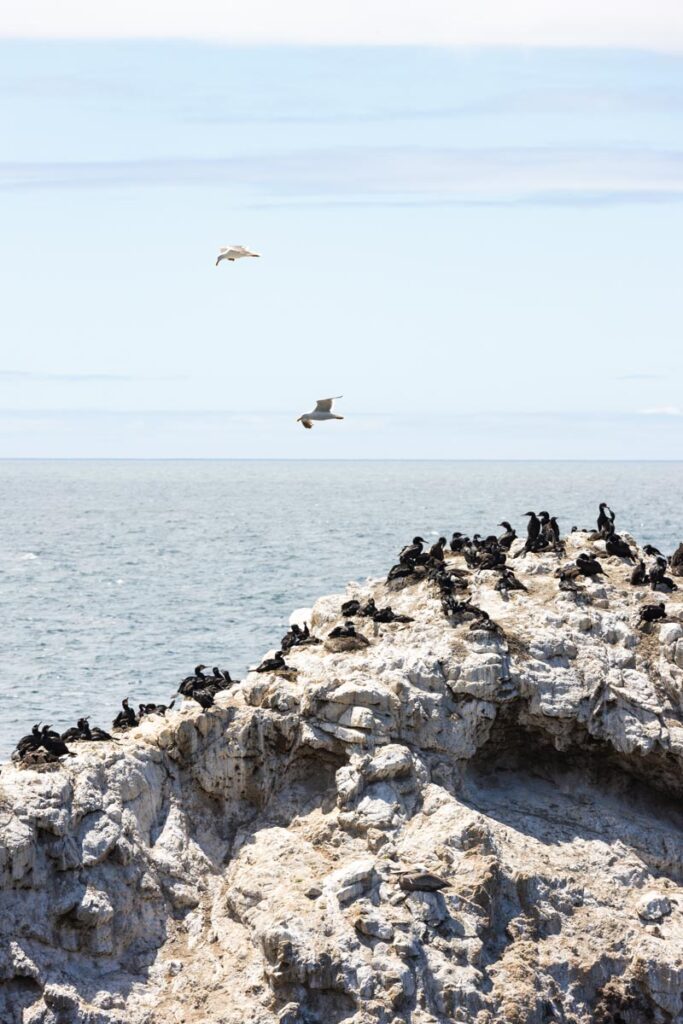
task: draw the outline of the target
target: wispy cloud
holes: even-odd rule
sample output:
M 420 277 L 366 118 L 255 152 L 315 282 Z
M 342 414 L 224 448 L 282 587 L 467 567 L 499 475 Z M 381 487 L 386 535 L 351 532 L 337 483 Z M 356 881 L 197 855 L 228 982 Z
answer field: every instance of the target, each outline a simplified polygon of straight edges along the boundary
M 81 372 L 69 373 L 13 370 L 0 370 L 0 383 L 35 382 L 129 382 L 138 381 L 165 381 L 186 379 L 184 375 L 176 376 L 149 376 L 129 374 L 94 372 Z
M 666 375 L 661 372 L 644 372 L 640 373 L 636 373 L 617 376 L 613 379 L 623 381 L 633 381 L 648 380 L 663 379 Z
M 683 196 L 683 151 L 620 147 L 609 148 L 497 147 L 486 148 L 388 147 L 360 147 L 356 146 L 220 159 L 167 158 L 154 160 L 45 163 L 0 163 L 0 189 L 149 187 L 210 185 L 235 189 L 247 196 L 261 196 L 277 200 L 336 201 L 342 198 L 373 202 L 408 202 L 439 201 L 470 204 L 491 203 L 586 203 L 679 201 Z
M 683 416 L 683 411 L 680 407 L 671 405 L 664 405 L 662 406 L 647 408 L 639 410 L 639 415 L 652 416 L 678 417 Z
M 179 0 L 120 0 L 115 4 L 77 3 L 55 4 L 53 0 L 25 0 L 20 4 L 9 5 L 2 19 L 1 33 L 11 37 L 92 38 L 142 37 L 147 38 L 195 38 L 257 44 L 307 43 L 312 44 L 423 44 L 437 46 L 608 46 L 682 50 L 683 30 L 680 15 L 680 0 L 649 0 L 648 4 L 618 0 L 575 0 L 570 4 L 549 4 L 547 0 L 489 0 L 485 3 L 455 3 L 451 0 L 431 0 L 397 4 L 392 0 L 327 0 L 326 4 L 316 0 L 253 0 L 246 4 L 237 0 L 196 0 L 191 4 Z

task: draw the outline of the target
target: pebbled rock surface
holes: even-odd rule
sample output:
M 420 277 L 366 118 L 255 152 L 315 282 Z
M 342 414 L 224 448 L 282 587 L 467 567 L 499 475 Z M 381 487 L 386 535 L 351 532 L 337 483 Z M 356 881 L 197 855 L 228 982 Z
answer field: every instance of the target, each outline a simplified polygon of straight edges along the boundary
M 529 592 L 496 593 L 492 571 L 468 572 L 471 598 L 504 629 L 505 638 L 447 622 L 434 585 L 424 581 L 394 589 L 375 581 L 320 600 L 310 612 L 311 630 L 322 638 L 339 622 L 342 599 L 371 597 L 415 619 L 411 624 L 357 623 L 371 643 L 358 651 L 330 651 L 324 646 L 293 649 L 286 657 L 297 673 L 250 675 L 207 712 L 190 702 L 164 719 L 152 715 L 114 744 L 73 744 L 77 756 L 43 769 L 3 765 L 0 775 L 0 1018 L 6 1024 L 425 1024 L 458 1020 L 483 1024 L 674 1024 L 683 1019 L 683 600 L 629 585 L 630 567 L 579 532 L 567 538 L 567 559 L 586 549 L 598 555 L 608 576 L 600 582 L 585 581 L 582 596 L 559 591 L 554 554 L 527 555 L 509 561 Z M 399 872 L 415 868 L 432 871 L 450 883 L 440 892 L 403 892 Z M 638 629 L 638 608 L 653 600 L 667 603 L 667 622 Z

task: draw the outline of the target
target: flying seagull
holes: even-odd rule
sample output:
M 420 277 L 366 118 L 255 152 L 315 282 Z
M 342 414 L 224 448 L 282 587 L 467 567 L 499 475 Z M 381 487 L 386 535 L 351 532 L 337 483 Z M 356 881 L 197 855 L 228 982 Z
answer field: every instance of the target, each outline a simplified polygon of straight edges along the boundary
M 219 254 L 216 260 L 216 267 L 223 260 L 234 261 L 246 257 L 260 257 L 259 253 L 253 252 L 240 245 L 234 245 L 227 247 L 220 247 Z
M 335 415 L 331 410 L 334 401 L 344 396 L 333 396 L 335 397 L 318 400 L 313 411 L 303 414 L 296 421 L 301 422 L 304 428 L 309 429 L 313 428 L 313 421 L 338 420 L 343 420 L 344 417 Z

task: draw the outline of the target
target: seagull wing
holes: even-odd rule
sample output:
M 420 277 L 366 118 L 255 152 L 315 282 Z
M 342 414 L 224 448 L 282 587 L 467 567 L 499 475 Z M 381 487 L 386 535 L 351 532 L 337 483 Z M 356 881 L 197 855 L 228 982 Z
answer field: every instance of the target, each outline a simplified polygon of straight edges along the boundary
M 330 412 L 332 407 L 333 402 L 337 399 L 343 397 L 342 395 L 324 399 L 317 400 L 316 406 L 314 412 Z

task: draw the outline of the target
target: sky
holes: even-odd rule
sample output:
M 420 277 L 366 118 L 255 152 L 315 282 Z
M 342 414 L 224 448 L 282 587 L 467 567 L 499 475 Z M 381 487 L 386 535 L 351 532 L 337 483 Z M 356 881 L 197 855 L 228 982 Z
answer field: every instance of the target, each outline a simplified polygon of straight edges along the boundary
M 424 3 L 339 5 L 339 20 L 304 0 L 286 6 L 272 3 L 122 3 L 110 8 L 70 0 L 58 6 L 32 0 L 0 15 L 0 272 L 2 279 L 0 383 L 0 457 L 440 458 L 679 458 L 683 456 L 681 244 L 683 229 L 683 13 L 672 2 L 579 4 L 569 5 Z M 294 420 L 318 398 L 337 393 L 345 420 L 304 431 Z M 262 259 L 214 267 L 217 248 L 233 242 L 262 251 Z

